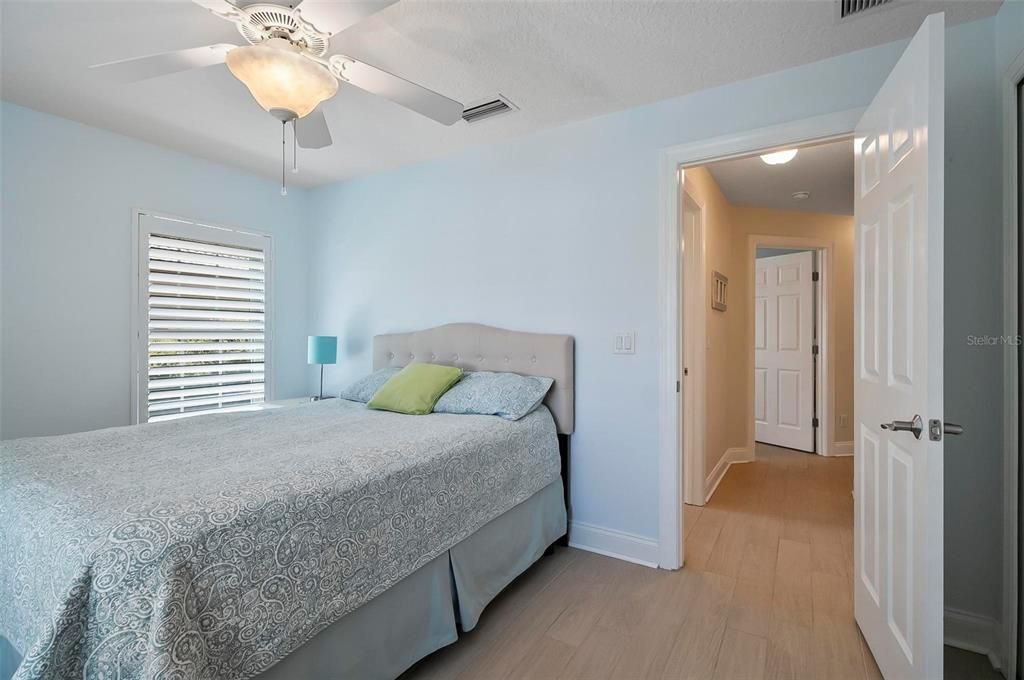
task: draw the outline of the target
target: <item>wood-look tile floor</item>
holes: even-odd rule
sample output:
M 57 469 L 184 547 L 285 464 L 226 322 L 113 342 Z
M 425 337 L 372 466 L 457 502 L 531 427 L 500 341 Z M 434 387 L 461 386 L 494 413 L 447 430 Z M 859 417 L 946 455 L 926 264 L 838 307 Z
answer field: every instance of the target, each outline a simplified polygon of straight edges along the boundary
M 458 642 L 430 656 L 405 674 L 402 680 L 578 679 L 582 680 L 652 678 L 707 680 L 799 679 L 864 680 L 882 678 L 852 616 L 852 458 L 825 458 L 758 444 L 756 462 L 732 466 L 706 507 L 685 506 L 686 566 L 678 571 L 657 570 L 574 549 L 561 549 L 539 561 L 492 602 L 473 631 L 463 634 Z

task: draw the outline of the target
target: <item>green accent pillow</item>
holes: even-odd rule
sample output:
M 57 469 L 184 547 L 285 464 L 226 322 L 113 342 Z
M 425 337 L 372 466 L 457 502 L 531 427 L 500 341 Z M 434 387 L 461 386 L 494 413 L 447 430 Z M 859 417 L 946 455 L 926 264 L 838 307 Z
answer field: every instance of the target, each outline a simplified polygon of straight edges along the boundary
M 463 376 L 463 370 L 455 367 L 423 363 L 414 363 L 408 365 L 385 382 L 376 392 L 367 404 L 368 408 L 390 411 L 412 415 L 422 415 L 431 413 L 437 400 Z

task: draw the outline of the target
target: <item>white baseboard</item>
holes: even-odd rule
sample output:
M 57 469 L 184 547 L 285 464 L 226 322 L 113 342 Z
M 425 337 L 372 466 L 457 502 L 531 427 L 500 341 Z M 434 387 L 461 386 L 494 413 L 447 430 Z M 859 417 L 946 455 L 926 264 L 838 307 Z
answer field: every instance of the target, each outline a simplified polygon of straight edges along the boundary
M 838 441 L 832 443 L 831 450 L 827 455 L 832 456 L 850 456 L 854 455 L 854 442 L 852 441 Z
M 658 567 L 658 542 L 652 538 L 581 522 L 572 521 L 569 533 L 569 546 L 653 568 Z
M 738 447 L 727 449 L 715 467 L 707 477 L 705 484 L 705 503 L 710 500 L 713 494 L 724 477 L 728 469 L 732 464 L 750 462 L 754 459 L 751 449 Z
M 1001 625 L 993 619 L 954 609 L 945 609 L 944 614 L 944 641 L 946 645 L 987 656 L 994 669 L 1001 670 L 1002 665 L 1000 637 Z

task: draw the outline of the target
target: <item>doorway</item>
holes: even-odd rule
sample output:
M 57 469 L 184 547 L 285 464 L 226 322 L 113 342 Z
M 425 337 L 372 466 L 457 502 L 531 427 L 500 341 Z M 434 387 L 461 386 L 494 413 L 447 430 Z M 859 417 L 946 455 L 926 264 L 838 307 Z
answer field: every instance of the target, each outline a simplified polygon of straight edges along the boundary
M 820 350 L 821 335 L 818 329 L 820 315 L 816 307 L 820 278 L 817 250 L 811 249 L 779 248 L 759 244 L 755 251 L 754 296 L 753 300 L 754 318 L 754 442 L 810 453 L 819 451 L 815 437 L 819 422 L 819 400 L 816 390 L 820 382 L 816 358 Z
M 876 678 L 879 671 L 855 624 L 853 606 L 854 537 L 853 458 L 833 456 L 831 433 L 819 445 L 819 416 L 831 424 L 835 404 L 842 402 L 842 416 L 852 418 L 852 395 L 836 400 L 829 377 L 837 368 L 848 391 L 852 378 L 853 198 L 853 140 L 847 134 L 822 143 L 793 145 L 788 163 L 773 165 L 761 159 L 764 149 L 742 157 L 685 166 L 682 170 L 683 332 L 704 328 L 705 341 L 686 344 L 683 400 L 703 395 L 705 417 L 697 427 L 683 427 L 686 474 L 704 466 L 705 476 L 690 485 L 685 514 L 686 569 L 712 579 L 735 579 L 732 604 L 744 613 L 726 624 L 771 652 L 766 664 L 790 676 Z M 704 263 L 689 266 L 691 223 L 701 222 Z M 705 284 L 697 306 L 685 294 L 696 270 Z M 847 318 L 841 343 L 828 318 L 840 307 Z M 695 365 L 707 375 L 701 390 L 692 383 Z M 702 430 L 703 450 L 692 448 L 693 430 Z M 684 418 L 698 409 L 685 404 Z M 835 352 L 832 344 L 842 344 L 843 353 Z M 840 306 L 833 287 L 843 294 Z
M 687 482 L 684 501 L 699 507 L 707 502 L 731 466 L 756 458 L 756 441 L 824 456 L 852 455 L 853 155 L 851 138 L 845 134 L 821 143 L 796 145 L 789 163 L 772 165 L 762 160 L 760 153 L 682 168 L 682 324 L 683 346 L 682 372 L 683 460 Z M 774 261 L 769 282 L 766 267 Z M 763 361 L 778 360 L 770 368 Z
M 680 320 L 679 273 L 681 192 L 687 187 L 690 164 L 743 156 L 759 149 L 788 150 L 797 145 L 834 140 L 854 133 L 855 167 L 854 372 L 855 418 L 854 533 L 854 616 L 885 676 L 920 680 L 941 675 L 943 651 L 943 438 L 958 431 L 943 420 L 943 354 L 944 120 L 944 16 L 929 15 L 865 110 L 826 115 L 667 149 L 662 152 L 662 216 L 659 300 L 660 316 L 660 459 L 659 564 L 675 569 L 683 563 L 683 475 L 678 381 L 682 376 L 682 343 L 690 331 Z M 710 253 L 710 229 L 705 229 L 706 249 Z M 709 331 L 706 345 L 715 346 Z

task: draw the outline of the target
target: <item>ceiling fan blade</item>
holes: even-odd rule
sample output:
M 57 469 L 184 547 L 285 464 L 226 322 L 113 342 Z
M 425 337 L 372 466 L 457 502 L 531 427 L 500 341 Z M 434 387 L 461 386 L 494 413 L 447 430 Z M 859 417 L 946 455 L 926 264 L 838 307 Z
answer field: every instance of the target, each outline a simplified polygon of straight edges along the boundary
M 464 109 L 462 104 L 440 94 L 385 71 L 347 57 L 339 57 L 345 62 L 340 72 L 344 80 L 359 88 L 392 101 L 445 125 L 451 125 L 461 119 Z M 331 63 L 337 63 L 338 57 L 334 57 Z
M 194 4 L 198 5 L 212 12 L 223 12 L 237 9 L 237 6 L 227 0 L 192 0 Z
M 226 53 L 236 46 L 228 44 L 217 44 L 208 46 L 193 48 L 138 57 L 90 66 L 91 69 L 98 69 L 105 75 L 124 82 L 138 81 L 178 72 L 206 67 L 224 62 Z
M 225 0 L 192 0 L 193 3 L 206 10 L 218 17 L 237 24 L 246 20 L 246 18 L 236 3 Z
M 319 31 L 332 35 L 337 33 L 361 21 L 367 17 L 393 4 L 399 0 L 306 0 L 299 5 L 298 10 L 301 17 L 315 26 Z
M 306 149 L 318 149 L 331 145 L 333 142 L 323 111 L 319 108 L 302 118 L 296 119 L 294 132 L 299 146 Z

